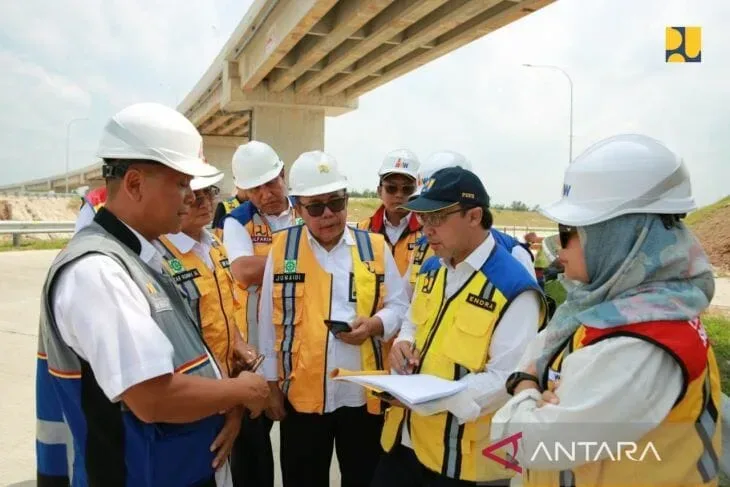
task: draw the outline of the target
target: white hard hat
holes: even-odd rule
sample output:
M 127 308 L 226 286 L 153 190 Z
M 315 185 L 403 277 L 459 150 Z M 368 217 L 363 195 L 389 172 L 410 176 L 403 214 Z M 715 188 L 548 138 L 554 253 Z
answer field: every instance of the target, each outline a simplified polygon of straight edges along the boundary
M 285 165 L 274 149 L 267 144 L 259 141 L 253 140 L 238 147 L 232 158 L 232 170 L 236 186 L 242 189 L 251 189 L 266 183 L 276 178 L 281 172 Z
M 289 173 L 289 195 L 294 196 L 311 196 L 325 194 L 345 189 L 347 188 L 347 178 L 342 174 L 334 157 L 322 151 L 310 151 L 302 154 L 294 161 Z
M 416 155 L 412 152 L 406 149 L 398 149 L 387 154 L 382 163 L 378 175 L 381 177 L 388 174 L 402 174 L 414 179 L 417 179 L 420 163 Z
M 608 220 L 621 215 L 636 213 L 669 214 L 685 214 L 697 207 L 691 193 L 690 176 L 682 160 L 660 142 L 644 135 L 622 134 L 605 139 L 591 146 L 570 164 L 565 173 L 562 200 L 539 210 L 542 214 L 559 223 L 572 226 L 585 226 Z
M 467 170 L 472 171 L 472 166 L 469 160 L 463 155 L 454 151 L 445 150 L 432 153 L 421 165 L 418 173 L 417 184 L 417 188 L 415 192 L 412 196 L 420 195 L 422 189 L 436 172 L 447 167 L 460 167 Z
M 157 103 L 138 103 L 124 108 L 112 117 L 104 128 L 97 154 L 99 158 L 110 159 L 153 160 L 182 173 L 192 176 L 211 176 L 220 171 L 213 166 L 205 163 L 203 152 L 203 139 L 193 124 L 180 113 L 173 109 Z
M 213 176 L 201 177 L 196 177 L 191 180 L 190 186 L 193 191 L 197 191 L 214 185 L 221 181 L 224 177 L 224 173 L 220 172 L 219 174 Z

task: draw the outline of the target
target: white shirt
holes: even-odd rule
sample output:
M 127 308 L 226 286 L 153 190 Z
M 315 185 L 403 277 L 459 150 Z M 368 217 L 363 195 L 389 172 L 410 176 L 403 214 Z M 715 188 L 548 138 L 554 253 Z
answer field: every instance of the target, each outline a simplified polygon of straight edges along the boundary
M 408 213 L 405 217 L 401 219 L 397 225 L 392 224 L 384 213 L 383 218 L 386 235 L 391 244 L 394 245 L 397 243 L 400 237 L 409 225 L 409 221 L 412 213 Z
M 351 229 L 347 228 L 338 244 L 329 253 L 317 242 L 305 227 L 307 240 L 320 266 L 328 273 L 333 274 L 331 308 L 331 319 L 352 322 L 356 317 L 356 303 L 349 302 L 350 276 L 352 269 L 352 260 L 351 249 L 356 243 Z M 337 367 L 356 371 L 361 369 L 360 347 L 348 344 L 337 339 L 329 332 L 327 350 L 327 376 L 325 412 L 331 412 L 342 406 L 358 407 L 365 404 L 365 392 L 361 386 L 343 381 L 334 381 L 329 378 L 330 372 Z M 273 299 L 272 295 L 273 265 L 271 255 L 267 259 L 263 280 L 259 313 L 259 343 L 261 352 L 265 354 L 266 358 L 262 366 L 263 374 L 268 381 L 276 381 L 278 377 L 278 355 L 274 350 L 275 332 L 272 322 Z M 384 334 L 382 339 L 387 341 L 397 333 L 401 323 L 401 319 L 407 308 L 407 300 L 400 276 L 392 254 L 388 250 L 384 254 L 386 293 L 384 299 L 384 307 L 375 314 L 383 321 Z M 317 326 L 321 324 L 305 324 L 302 326 Z
M 489 361 L 485 364 L 484 372 L 469 374 L 460 380 L 467 384 L 467 389 L 476 406 L 472 410 L 480 412 L 470 417 L 459 417 L 460 422 L 475 420 L 481 415 L 495 411 L 509 399 L 505 386 L 506 379 L 516 368 L 525 348 L 536 337 L 540 310 L 540 300 L 535 292 L 525 292 L 516 297 L 503 315 L 493 334 L 489 349 Z M 495 243 L 493 236 L 489 233 L 487 238 L 463 261 L 453 267 L 448 263 L 441 261 L 447 270 L 446 279 L 445 299 L 450 298 L 466 283 L 471 275 L 482 267 L 491 253 Z M 417 326 L 410 320 L 411 310 L 410 307 L 396 341 L 414 341 Z M 411 446 L 410 438 L 404 422 L 403 428 L 402 443 L 407 446 Z
M 183 232 L 165 235 L 169 240 L 182 254 L 186 254 L 192 251 L 204 262 L 211 271 L 214 270 L 214 264 L 210 255 L 210 251 L 213 245 L 213 239 L 207 230 L 203 229 L 200 242 L 194 239 Z M 165 252 L 160 242 L 155 241 L 154 244 L 161 252 Z
M 135 385 L 153 378 L 173 373 L 173 346 L 152 318 L 149 304 L 139 288 L 125 270 L 113 259 L 107 256 L 95 254 L 80 258 L 69 265 L 59 276 L 51 299 L 57 328 L 64 342 L 89 364 L 100 387 L 110 401 L 118 402 L 125 391 Z M 127 226 L 139 240 L 141 246 L 140 259 L 157 271 L 162 273 L 162 256 L 153 245 L 132 228 Z M 229 463 L 216 472 L 217 487 L 232 487 Z M 218 377 L 220 373 L 212 357 L 208 354 Z
M 620 441 L 637 441 L 667 416 L 679 395 L 683 382 L 681 369 L 670 355 L 655 345 L 634 337 L 617 337 L 607 339 L 585 348 L 576 349 L 563 361 L 559 385 L 556 391 L 560 404 L 536 407 L 541 395 L 536 389 L 527 389 L 515 395 L 493 417 L 490 434 L 493 441 L 521 432 L 516 458 L 522 467 L 553 471 L 573 468 L 585 463 L 586 447 L 577 446 L 574 462 L 566 455 L 555 456 L 555 440 L 570 451 L 572 442 L 595 442 L 598 446 L 606 442 L 616 456 L 616 447 Z M 528 349 L 517 370 L 524 370 L 528 364 L 533 362 L 540 349 L 541 335 Z M 552 462 L 543 453 L 535 455 L 541 439 L 549 449 Z M 593 460 L 600 449 L 597 445 L 588 455 Z M 651 452 L 647 458 L 653 459 Z
M 76 233 L 93 221 L 95 216 L 95 212 L 93 208 L 85 201 L 84 201 L 78 215 L 76 220 L 74 234 Z
M 254 256 L 254 245 L 250 235 L 245 226 L 234 218 L 226 218 L 224 222 L 223 233 L 223 242 L 231 263 L 240 257 Z M 287 199 L 289 206 L 285 211 L 278 215 L 263 215 L 273 232 L 292 226 L 295 222 L 293 209 L 289 200 Z
M 528 250 L 521 246 L 517 245 L 511 251 L 511 255 L 519 262 L 523 265 L 534 279 L 537 280 L 533 260 Z M 413 291 L 410 280 L 413 262 L 411 261 L 403 277 L 404 285 L 409 300 L 412 297 Z M 491 232 L 489 236 L 493 238 Z

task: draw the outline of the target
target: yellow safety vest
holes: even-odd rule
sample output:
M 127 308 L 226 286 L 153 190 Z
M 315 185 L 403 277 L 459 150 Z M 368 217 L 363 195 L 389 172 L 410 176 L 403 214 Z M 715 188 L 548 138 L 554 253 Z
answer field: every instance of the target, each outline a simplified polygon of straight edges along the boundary
M 434 375 L 450 380 L 459 380 L 470 373 L 481 373 L 489 359 L 488 353 L 493 333 L 500 321 L 503 312 L 516 297 L 525 291 L 534 291 L 541 295 L 540 289 L 522 265 L 511 257 L 505 249 L 495 245 L 494 251 L 481 269 L 451 298 L 445 299 L 446 268 L 441 266 L 439 259 L 434 257 L 424 263 L 415 285 L 410 318 L 416 326 L 415 345 L 420 352 L 421 362 L 416 372 Z M 490 481 L 511 478 L 515 472 L 494 462 L 486 461 L 481 452 L 489 443 L 492 414 L 483 415 L 475 421 L 459 425 L 458 420 L 450 412 L 424 416 L 396 407 L 390 407 L 387 411 L 380 445 L 389 452 L 400 439 L 402 424 L 406 423 L 418 461 L 430 470 L 450 478 L 475 482 Z M 541 313 L 545 313 L 545 305 L 543 301 Z
M 242 204 L 236 196 L 224 199 L 220 202 L 223 206 L 225 213 L 224 212 L 224 217 L 220 219 L 220 223 L 217 223 L 221 226 L 213 229 L 213 234 L 221 240 L 223 239 L 223 220 L 225 216 L 229 214 L 236 208 Z
M 158 239 L 164 248 L 164 262 L 181 292 L 188 302 L 201 327 L 204 340 L 218 361 L 229 375 L 233 364 L 233 346 L 235 342 L 235 335 L 238 331 L 237 322 L 243 318 L 243 309 L 234 297 L 234 281 L 229 268 L 230 266 L 225 249 L 217 237 L 211 235 L 214 241 L 209 253 L 215 267 L 213 272 L 200 257 L 192 251 L 183 254 L 165 235 Z M 243 339 L 247 338 L 244 332 Z
M 713 352 L 701 322 L 697 320 L 682 322 L 655 322 L 636 324 L 602 330 L 581 326 L 551 361 L 551 366 L 541 379 L 543 386 L 551 390 L 560 373 L 564 359 L 573 351 L 615 336 L 630 336 L 645 340 L 658 346 L 672 355 L 683 370 L 684 384 L 682 393 L 664 421 L 637 442 L 633 459 L 625 454 L 595 462 L 589 462 L 571 470 L 557 471 L 542 471 L 527 469 L 524 474 L 525 486 L 557 487 L 567 485 L 582 485 L 621 486 L 630 485 L 653 486 L 713 486 L 718 484 L 719 458 L 721 451 L 721 395 L 720 376 Z M 553 454 L 554 448 L 548 446 L 548 452 Z M 626 364 L 629 368 L 638 364 Z
M 261 217 L 253 203 L 246 201 L 238 206 L 225 217 L 235 219 L 244 226 L 251 238 L 254 250 L 254 256 L 267 257 L 272 246 L 272 230 L 265 219 Z M 249 333 L 249 329 L 258 326 L 258 310 L 260 298 L 260 285 L 236 281 L 237 287 L 237 292 L 236 296 L 245 311 L 243 318 L 238 325 L 248 338 L 255 333 Z M 292 225 L 296 216 L 292 208 Z M 255 347 L 258 343 L 251 342 Z
M 385 209 L 382 205 L 372 217 L 362 220 L 358 225 L 359 229 L 365 230 L 381 234 L 385 236 L 385 240 L 391 251 L 401 276 L 405 275 L 412 257 L 416 242 L 422 235 L 422 227 L 418 222 L 415 214 L 412 214 L 406 228 L 400 236 L 395 244 L 391 244 L 386 234 L 385 227 Z
M 301 224 L 275 233 L 271 254 L 273 266 L 273 306 L 272 321 L 276 331 L 275 349 L 278 353 L 280 387 L 296 411 L 304 413 L 324 413 L 327 382 L 326 374 L 327 366 L 326 362 L 329 330 L 324 323 L 324 319 L 330 319 L 333 277 L 320 266 L 308 242 L 308 230 Z M 384 280 L 385 273 L 384 262 L 385 243 L 383 236 L 348 227 L 345 231 L 352 231 L 357 244 L 352 247 L 352 259 L 351 300 L 355 300 L 357 316 L 370 317 L 382 308 L 386 291 Z M 387 347 L 378 338 L 371 337 L 360 346 L 362 370 L 387 370 Z M 378 415 L 381 411 L 380 401 L 368 391 L 367 396 L 367 408 L 370 413 Z

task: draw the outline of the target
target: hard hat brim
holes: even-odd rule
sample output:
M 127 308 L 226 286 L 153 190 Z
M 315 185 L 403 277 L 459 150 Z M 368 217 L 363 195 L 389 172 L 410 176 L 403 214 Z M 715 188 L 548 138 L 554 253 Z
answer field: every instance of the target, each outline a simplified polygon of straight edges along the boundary
M 571 226 L 584 226 L 599 222 L 605 216 L 601 213 L 599 213 L 574 204 L 565 199 L 561 200 L 544 208 L 543 207 L 537 208 L 540 213 L 549 219 L 560 224 Z
M 417 175 L 405 169 L 387 169 L 389 170 L 381 171 L 378 173 L 381 178 L 384 178 L 391 175 L 398 174 L 406 176 L 414 180 L 417 180 Z
M 308 197 L 322 195 L 331 193 L 342 190 L 346 190 L 347 186 L 346 182 L 338 181 L 324 185 L 311 188 L 307 188 L 306 190 L 297 191 L 290 188 L 289 193 L 290 196 L 301 196 Z
M 284 163 L 280 160 L 275 167 L 269 171 L 258 177 L 253 179 L 247 180 L 244 182 L 238 181 L 237 179 L 235 183 L 237 187 L 244 190 L 248 190 L 262 185 L 267 183 L 273 180 L 278 177 L 284 167 Z
M 202 177 L 196 177 L 191 181 L 190 186 L 193 191 L 197 191 L 214 185 L 221 181 L 224 177 L 224 173 L 220 172 L 220 173 L 214 176 Z

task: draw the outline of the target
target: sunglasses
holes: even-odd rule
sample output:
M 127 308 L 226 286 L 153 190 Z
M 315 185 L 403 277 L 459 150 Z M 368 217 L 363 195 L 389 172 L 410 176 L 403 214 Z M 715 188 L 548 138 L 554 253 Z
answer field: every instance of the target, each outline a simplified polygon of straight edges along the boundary
M 559 237 L 561 246 L 564 250 L 566 248 L 570 240 L 573 236 L 577 234 L 577 227 L 570 226 L 559 224 L 558 228 L 559 230 Z
M 317 202 L 306 205 L 302 205 L 307 211 L 310 216 L 315 217 L 319 217 L 324 214 L 325 208 L 329 208 L 331 212 L 336 213 L 343 211 L 345 209 L 347 202 L 347 197 L 340 197 L 324 202 Z
M 396 184 L 383 184 L 382 186 L 385 190 L 387 194 L 391 195 L 395 195 L 399 192 L 405 196 L 409 196 L 413 194 L 416 190 L 416 186 L 411 184 L 412 185 L 404 185 L 400 186 Z

